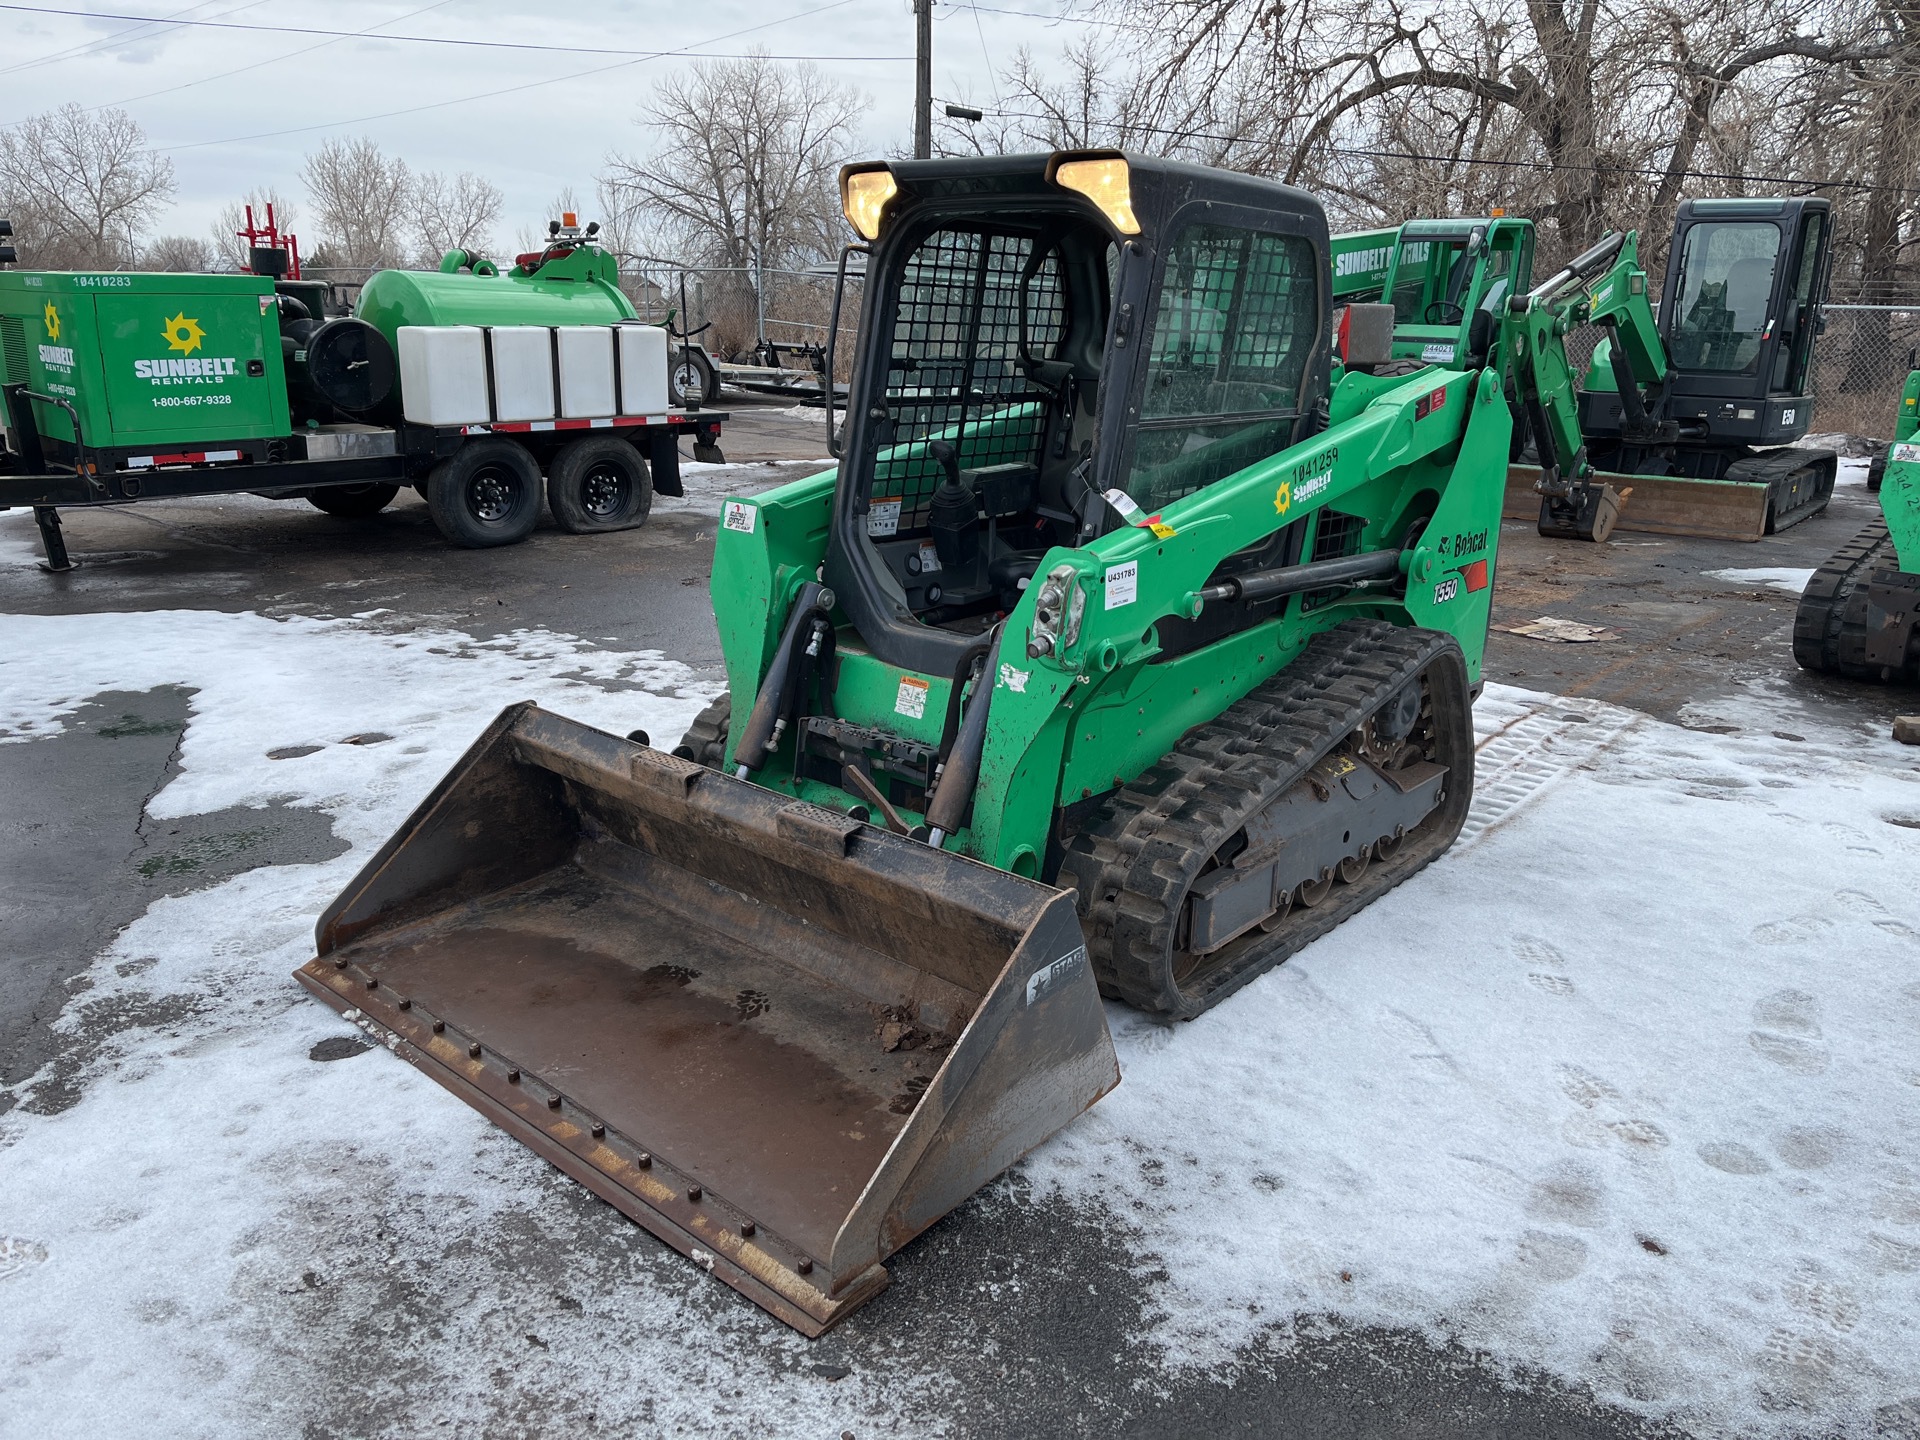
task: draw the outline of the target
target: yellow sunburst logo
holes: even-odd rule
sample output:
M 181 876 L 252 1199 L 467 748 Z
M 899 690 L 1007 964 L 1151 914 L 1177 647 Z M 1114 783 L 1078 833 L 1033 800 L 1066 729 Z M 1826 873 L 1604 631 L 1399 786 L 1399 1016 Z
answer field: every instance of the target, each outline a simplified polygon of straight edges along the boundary
M 1282 482 L 1276 491 L 1274 502 L 1276 513 L 1283 516 L 1288 512 L 1291 502 L 1291 487 L 1290 482 Z
M 164 324 L 163 334 L 170 349 L 188 356 L 201 346 L 206 334 L 196 319 L 185 317 L 183 313 L 178 313 Z
M 49 340 L 58 340 L 61 327 L 59 316 L 53 303 L 48 302 L 44 310 L 44 322 Z

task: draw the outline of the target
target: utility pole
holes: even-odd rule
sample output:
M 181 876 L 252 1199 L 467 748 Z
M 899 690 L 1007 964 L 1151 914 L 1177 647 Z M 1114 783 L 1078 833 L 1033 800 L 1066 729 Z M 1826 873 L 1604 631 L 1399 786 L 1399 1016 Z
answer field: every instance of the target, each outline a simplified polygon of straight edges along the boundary
M 916 84 L 914 122 L 914 156 L 918 159 L 931 159 L 932 92 L 931 56 L 932 42 L 932 0 L 913 0 L 916 23 Z

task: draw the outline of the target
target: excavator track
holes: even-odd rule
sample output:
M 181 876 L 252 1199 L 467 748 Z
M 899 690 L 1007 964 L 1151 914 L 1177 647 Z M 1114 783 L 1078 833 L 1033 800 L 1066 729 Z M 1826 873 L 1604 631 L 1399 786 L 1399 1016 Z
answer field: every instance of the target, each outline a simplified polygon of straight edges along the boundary
M 1171 755 L 1119 791 L 1067 845 L 1058 883 L 1074 888 L 1101 992 L 1171 1021 L 1200 1014 L 1421 869 L 1449 847 L 1465 818 L 1472 795 L 1473 751 L 1468 680 L 1462 650 L 1449 635 L 1376 621 L 1348 621 L 1315 638 L 1297 660 L 1212 721 L 1190 731 Z M 1222 944 L 1196 954 L 1192 940 L 1227 872 L 1265 865 L 1309 842 L 1304 833 L 1284 833 L 1292 816 L 1325 824 L 1335 806 L 1350 806 L 1357 823 L 1370 813 L 1343 789 L 1347 775 L 1386 777 L 1400 796 L 1423 796 L 1424 811 L 1390 833 L 1344 832 L 1345 856 L 1311 881 L 1292 887 L 1275 871 L 1277 906 Z M 1389 705 L 1413 715 L 1417 695 L 1417 716 L 1401 741 L 1382 746 L 1377 731 Z
M 1732 463 L 1725 472 L 1725 479 L 1769 487 L 1765 533 L 1776 533 L 1824 511 L 1829 504 L 1837 476 L 1838 453 L 1830 450 L 1782 446 Z
M 1866 659 L 1868 599 L 1867 586 L 1876 571 L 1899 568 L 1885 519 L 1875 519 L 1813 574 L 1804 591 L 1796 615 L 1793 637 L 1793 655 L 1800 667 L 1856 680 L 1877 681 L 1883 678 L 1882 667 Z

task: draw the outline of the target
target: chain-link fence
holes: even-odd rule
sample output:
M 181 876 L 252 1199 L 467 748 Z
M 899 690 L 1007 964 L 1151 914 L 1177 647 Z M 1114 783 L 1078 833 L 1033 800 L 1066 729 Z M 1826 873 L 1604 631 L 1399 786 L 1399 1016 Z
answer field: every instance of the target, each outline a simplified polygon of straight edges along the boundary
M 1890 438 L 1899 396 L 1909 370 L 1915 367 L 1920 338 L 1920 303 L 1905 305 L 1827 304 L 1825 329 L 1816 342 L 1813 384 L 1815 403 L 1812 428 L 1816 434 L 1846 434 L 1885 441 Z M 1567 334 L 1564 342 L 1578 382 L 1583 380 L 1594 350 L 1604 332 L 1592 325 Z
M 695 330 L 709 326 L 699 339 L 716 356 L 748 362 L 763 339 L 781 347 L 824 346 L 832 310 L 837 272 L 826 268 L 802 270 L 712 267 L 701 269 L 622 272 L 622 283 L 642 319 L 662 321 L 672 314 L 676 329 Z M 839 320 L 840 339 L 836 355 L 837 379 L 848 380 L 862 288 L 857 272 L 850 272 Z
M 1829 304 L 1824 309 L 1826 325 L 1816 344 L 1814 430 L 1825 433 L 1844 433 L 1885 440 L 1891 437 L 1899 396 L 1920 344 L 1920 304 L 1902 305 Z

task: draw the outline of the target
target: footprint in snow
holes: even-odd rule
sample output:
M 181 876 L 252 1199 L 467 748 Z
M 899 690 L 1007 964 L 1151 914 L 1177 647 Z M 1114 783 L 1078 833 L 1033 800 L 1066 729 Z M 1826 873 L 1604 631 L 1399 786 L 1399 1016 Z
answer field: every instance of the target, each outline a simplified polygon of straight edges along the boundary
M 1388 1007 L 1386 1014 L 1392 1023 L 1413 1046 L 1407 1053 L 1410 1058 L 1451 1073 L 1457 1070 L 1455 1063 L 1428 1026 L 1399 1010 Z
M 1576 1277 L 1586 1267 L 1587 1249 L 1586 1243 L 1577 1237 L 1530 1229 L 1522 1235 L 1516 1247 L 1515 1259 L 1522 1274 L 1540 1283 L 1560 1283 Z
M 1774 1139 L 1774 1149 L 1784 1163 L 1796 1170 L 1809 1171 L 1821 1169 L 1832 1163 L 1845 1145 L 1846 1139 L 1844 1133 L 1832 1127 L 1812 1126 L 1808 1127 L 1788 1127 Z
M 45 1246 L 33 1241 L 18 1237 L 0 1236 L 0 1280 L 4 1280 L 46 1261 L 48 1252 Z
M 1743 1176 L 1766 1174 L 1772 1168 L 1763 1157 L 1747 1146 L 1734 1142 L 1709 1142 L 1698 1147 L 1697 1153 L 1704 1163 L 1725 1173 Z
M 1580 1168 L 1564 1166 L 1532 1186 L 1525 1206 L 1529 1213 L 1545 1219 L 1558 1221 L 1590 1229 L 1599 1225 L 1604 1217 L 1606 1192 L 1600 1181 Z
M 1883 932 L 1903 939 L 1920 938 L 1920 931 L 1890 916 L 1883 902 L 1866 892 L 1854 889 L 1842 889 L 1835 893 L 1834 899 L 1849 910 L 1871 918 L 1870 923 Z
M 1556 1075 L 1561 1088 L 1567 1097 L 1587 1110 L 1595 1109 L 1601 1102 L 1616 1103 L 1621 1099 L 1619 1092 L 1606 1081 L 1577 1066 L 1566 1064 L 1556 1065 Z
M 1920 1246 L 1870 1231 L 1865 1240 L 1872 1267 L 1882 1273 L 1912 1273 L 1920 1270 Z
M 1754 1004 L 1752 1016 L 1755 1028 L 1749 1035 L 1750 1046 L 1764 1059 L 1792 1073 L 1810 1075 L 1824 1073 L 1830 1062 L 1830 1052 L 1821 1039 L 1822 1033 L 1818 1020 L 1819 1004 L 1811 995 L 1792 989 L 1782 989 L 1763 997 Z
M 1566 976 L 1536 972 L 1527 975 L 1528 982 L 1549 995 L 1562 996 L 1572 995 L 1575 989 L 1573 981 Z
M 1783 1288 L 1784 1299 L 1796 1310 L 1840 1333 L 1849 1332 L 1857 1325 L 1860 1315 L 1860 1303 L 1851 1288 L 1827 1277 L 1815 1261 L 1802 1259 L 1796 1266 L 1792 1276 Z
M 1546 969 L 1558 970 L 1567 968 L 1567 962 L 1563 954 L 1553 945 L 1542 939 L 1531 937 L 1518 937 L 1512 943 L 1513 953 L 1524 963 Z
M 1870 837 L 1860 831 L 1840 822 L 1828 821 L 1822 823 L 1821 828 L 1830 835 L 1843 842 L 1848 850 L 1875 856 L 1881 853 L 1871 842 Z
M 1831 1387 L 1839 1362 L 1834 1346 L 1820 1335 L 1778 1328 L 1770 1334 L 1758 1359 L 1765 1378 L 1761 1388 L 1766 1401 L 1774 1408 L 1785 1409 L 1806 1406 Z
M 1774 946 L 1791 945 L 1815 940 L 1832 927 L 1832 922 L 1824 917 L 1813 915 L 1803 915 L 1764 923 L 1751 930 L 1751 939 L 1760 944 Z

